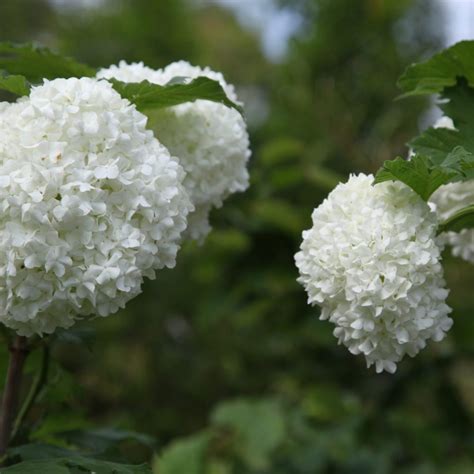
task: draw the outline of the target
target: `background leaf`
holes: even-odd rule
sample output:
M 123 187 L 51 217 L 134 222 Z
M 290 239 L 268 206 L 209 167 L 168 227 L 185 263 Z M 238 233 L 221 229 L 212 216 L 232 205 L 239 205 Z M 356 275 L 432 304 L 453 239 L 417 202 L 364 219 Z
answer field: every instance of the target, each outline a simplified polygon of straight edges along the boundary
M 8 456 L 10 457 L 19 456 L 22 461 L 40 460 L 44 459 L 63 458 L 74 456 L 80 456 L 80 452 L 75 452 L 69 449 L 52 445 L 41 443 L 30 443 L 24 445 L 13 447 L 8 450 Z
M 92 350 L 96 337 L 96 333 L 95 329 L 91 326 L 85 326 L 79 327 L 75 326 L 68 329 L 59 329 L 52 335 L 52 339 L 54 343 L 69 344 L 78 345 L 86 347 L 88 350 Z
M 144 434 L 140 433 L 112 428 L 100 428 L 102 429 L 80 430 L 72 430 L 58 433 L 57 436 L 68 443 L 79 448 L 96 453 L 101 453 L 106 451 L 118 444 L 125 441 L 132 441 L 151 448 L 155 443 L 155 439 Z
M 270 400 L 261 400 L 257 401 L 247 400 L 237 400 L 220 404 L 211 417 L 212 423 L 217 426 L 225 427 L 232 430 L 236 436 L 235 449 L 249 466 L 259 470 L 268 466 L 272 452 L 284 439 L 286 431 L 285 424 L 281 408 L 277 402 Z
M 210 433 L 204 432 L 197 435 L 182 439 L 173 443 L 165 449 L 162 455 L 156 459 L 153 470 L 154 474 L 206 474 L 204 471 L 204 460 L 206 451 L 210 441 Z
M 4 42 L 0 44 L 0 69 L 5 69 L 9 74 L 25 76 L 29 81 L 37 83 L 42 81 L 45 77 L 47 79 L 89 76 L 90 77 L 95 75 L 95 70 L 68 57 L 65 57 L 53 52 L 47 48 L 34 45 L 30 43 L 26 44 L 15 44 L 8 42 Z
M 60 458 L 52 460 L 37 460 L 25 461 L 6 468 L 2 468 L 1 474 L 37 474 L 41 473 L 48 474 L 76 474 L 80 472 L 99 474 L 151 474 L 151 469 L 145 465 L 130 465 L 115 463 L 77 456 L 70 458 Z

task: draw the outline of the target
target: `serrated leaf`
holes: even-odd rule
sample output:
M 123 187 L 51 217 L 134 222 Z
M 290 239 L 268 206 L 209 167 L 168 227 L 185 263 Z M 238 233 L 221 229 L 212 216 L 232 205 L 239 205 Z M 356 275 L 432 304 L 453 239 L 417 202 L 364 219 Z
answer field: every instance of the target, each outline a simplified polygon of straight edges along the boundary
M 169 107 L 197 100 L 207 100 L 220 103 L 242 112 L 241 107 L 230 100 L 219 82 L 210 79 L 206 77 L 199 77 L 185 83 L 182 82 L 182 78 L 178 78 L 180 82 L 174 83 L 172 79 L 168 84 L 164 85 L 153 84 L 147 81 L 143 81 L 139 83 L 126 83 L 112 79 L 110 81 L 115 89 L 120 95 L 136 105 L 137 109 L 142 111 Z
M 467 152 L 463 147 L 456 147 L 452 152 L 445 155 L 444 160 L 437 164 L 432 161 L 429 157 L 419 155 L 415 155 L 409 160 L 399 157 L 394 160 L 386 161 L 376 175 L 374 182 L 375 184 L 390 180 L 402 182 L 411 188 L 426 201 L 441 186 L 450 182 L 462 180 L 467 178 L 466 170 L 474 163 L 474 154 Z
M 470 229 L 474 228 L 474 204 L 461 209 L 455 213 L 440 225 L 439 228 L 438 233 L 449 232 L 447 231 L 459 232 L 465 229 Z
M 95 76 L 96 71 L 92 68 L 86 65 L 79 63 L 72 59 L 53 52 L 47 48 L 38 46 L 31 44 L 15 44 L 8 42 L 2 42 L 0 45 L 0 68 L 5 70 L 12 75 L 22 75 L 29 81 L 35 83 L 42 81 L 45 77 L 47 79 L 75 77 L 81 77 L 85 76 L 90 77 Z
M 211 434 L 207 432 L 203 433 L 173 442 L 171 445 L 164 450 L 160 457 L 155 460 L 153 472 L 156 474 L 204 474 L 204 457 L 210 441 Z
M 440 105 L 445 114 L 453 120 L 455 130 L 444 128 L 430 128 L 410 142 L 411 148 L 417 153 L 429 157 L 436 165 L 444 162 L 447 155 L 457 147 L 462 147 L 466 153 L 474 154 L 474 89 L 470 88 L 465 81 L 460 80 L 455 87 L 451 87 L 444 90 L 443 98 L 450 100 Z M 474 177 L 474 164 L 465 163 L 464 171 L 467 177 Z
M 25 77 L 21 75 L 11 75 L 4 71 L 0 71 L 0 90 L 3 90 L 9 92 L 18 96 L 22 96 L 29 95 L 30 89 L 30 85 Z
M 249 400 L 236 400 L 221 404 L 214 412 L 211 419 L 214 425 L 230 428 L 236 436 L 235 448 L 245 463 L 253 469 L 266 469 L 269 465 L 271 456 L 273 452 L 285 438 L 286 430 L 284 418 L 281 408 L 277 402 L 270 400 L 255 401 Z
M 100 474 L 151 474 L 151 469 L 146 465 L 128 465 L 78 456 L 70 458 L 60 458 L 48 460 L 35 460 L 25 461 L 6 468 L 1 469 L 1 474 L 37 474 L 41 473 L 54 474 L 76 474 L 80 472 Z
M 409 66 L 399 80 L 398 85 L 404 93 L 401 97 L 430 94 L 442 92 L 445 88 L 455 85 L 458 77 L 465 77 L 470 85 L 474 87 L 474 41 L 462 41 L 452 46 L 433 56 L 426 61 Z

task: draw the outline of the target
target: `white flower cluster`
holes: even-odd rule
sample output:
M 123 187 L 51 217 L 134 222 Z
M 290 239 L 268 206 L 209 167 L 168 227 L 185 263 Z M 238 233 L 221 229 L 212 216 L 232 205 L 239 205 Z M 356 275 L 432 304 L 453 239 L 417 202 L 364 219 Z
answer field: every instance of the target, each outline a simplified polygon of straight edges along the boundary
M 150 126 L 154 131 L 157 138 L 176 156 L 186 172 L 184 184 L 195 207 L 195 212 L 191 215 L 186 235 L 197 240 L 202 240 L 210 230 L 208 219 L 211 207 L 220 207 L 224 199 L 233 193 L 243 191 L 248 187 L 249 179 L 247 168 L 247 163 L 250 156 L 249 141 L 245 123 L 241 115 L 235 110 L 218 103 L 200 100 L 191 103 L 187 103 L 154 112 L 150 119 Z M 100 71 L 97 77 L 114 78 L 127 82 L 139 82 L 144 80 L 161 85 L 168 83 L 174 77 L 195 78 L 199 76 L 205 76 L 219 82 L 231 100 L 238 102 L 233 86 L 226 83 L 222 75 L 207 68 L 195 67 L 184 61 L 179 61 L 159 70 L 153 70 L 141 64 L 128 64 L 124 62 Z
M 406 354 L 413 356 L 426 346 L 427 340 L 441 341 L 453 323 L 448 316 L 451 310 L 445 303 L 447 295 L 440 259 L 440 250 L 435 241 L 437 222 L 436 216 L 419 196 L 402 183 L 386 182 L 373 186 L 373 176 L 360 175 L 351 177 L 346 184 L 339 184 L 312 214 L 313 228 L 303 232 L 303 242 L 295 260 L 300 273 L 299 282 L 306 288 L 309 303 L 321 305 L 321 319 L 327 319 L 335 324 L 334 335 L 354 354 L 364 354 L 368 367 L 375 363 L 376 372 L 387 371 L 393 373 L 397 364 Z
M 456 212 L 464 207 L 474 204 L 474 180 L 464 182 L 452 183 L 440 187 L 430 198 L 430 202 L 434 204 L 441 221 L 450 217 Z M 469 262 L 474 263 L 474 229 L 465 229 L 458 233 L 454 232 L 449 232 L 442 234 L 441 238 L 443 242 L 451 246 L 453 255 L 464 259 Z M 455 129 L 454 124 L 451 118 L 443 116 L 434 124 L 434 128 L 442 128 Z
M 146 127 L 147 119 L 117 93 L 108 82 L 82 78 L 78 79 L 56 79 L 34 88 L 29 96 L 14 104 L 1 104 L 0 120 L 0 321 L 22 335 L 51 333 L 58 327 L 70 327 L 77 317 L 93 314 L 104 316 L 115 312 L 139 292 L 143 277 L 153 277 L 156 269 L 174 266 L 187 215 L 193 208 L 183 186 L 184 170 Z

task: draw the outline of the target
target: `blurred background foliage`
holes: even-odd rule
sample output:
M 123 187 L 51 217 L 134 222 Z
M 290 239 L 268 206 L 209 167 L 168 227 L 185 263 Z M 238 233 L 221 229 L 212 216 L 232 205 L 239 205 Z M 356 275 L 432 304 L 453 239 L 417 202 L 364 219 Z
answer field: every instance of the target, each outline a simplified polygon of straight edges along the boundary
M 286 0 L 267 2 L 270 11 L 286 10 L 300 21 L 285 53 L 276 60 L 263 53 L 258 29 L 235 15 L 236 3 L 244 14 L 254 1 L 130 0 L 89 1 L 5 0 L 0 3 L 0 40 L 38 41 L 95 66 L 105 66 L 123 59 L 160 67 L 179 58 L 220 70 L 235 84 L 246 105 L 253 152 L 250 168 L 253 183 L 247 193 L 233 197 L 211 217 L 214 229 L 202 247 L 188 243 L 181 251 L 176 269 L 162 271 L 121 314 L 85 325 L 55 342 L 49 390 L 30 418 L 34 439 L 44 442 L 60 439 L 63 444 L 105 451 L 115 441 L 114 456 L 134 463 L 150 459 L 153 450 L 139 431 L 156 439 L 155 471 L 161 474 L 181 474 L 472 473 L 474 469 L 474 320 L 472 316 L 473 268 L 446 255 L 446 270 L 455 325 L 446 341 L 432 345 L 413 360 L 404 360 L 395 375 L 377 375 L 365 368 L 363 361 L 337 346 L 329 323 L 318 321 L 318 309 L 307 306 L 304 290 L 297 284 L 293 256 L 299 246 L 302 230 L 310 226 L 310 214 L 338 181 L 352 172 L 374 172 L 384 160 L 406 154 L 405 142 L 417 133 L 420 119 L 429 105 L 423 100 L 395 101 L 397 78 L 408 64 L 440 49 L 443 43 L 443 17 L 435 2 L 423 0 Z M 95 329 L 95 344 L 81 344 L 92 336 L 90 328 Z M 39 364 L 37 356 L 30 358 L 30 372 Z M 114 430 L 96 431 L 99 426 L 114 426 Z

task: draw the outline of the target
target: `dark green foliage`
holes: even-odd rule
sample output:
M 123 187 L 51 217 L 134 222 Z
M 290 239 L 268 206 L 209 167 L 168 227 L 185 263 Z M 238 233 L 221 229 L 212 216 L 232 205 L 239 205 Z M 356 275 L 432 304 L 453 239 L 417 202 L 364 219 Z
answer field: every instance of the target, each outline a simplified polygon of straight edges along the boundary
M 64 50 L 83 61 L 98 67 L 105 67 L 122 59 L 129 61 L 143 61 L 151 67 L 160 67 L 178 59 L 193 60 L 199 51 L 199 42 L 195 35 L 195 13 L 192 2 L 185 0 L 105 0 L 102 7 L 85 9 L 68 1 L 60 16 L 56 33 L 60 44 Z
M 109 474 L 151 474 L 150 468 L 146 465 L 130 465 L 115 463 L 100 460 L 85 458 L 77 455 L 73 457 L 24 461 L 8 468 L 2 468 L 2 474 L 36 474 L 40 473 L 57 474 L 76 474 L 80 473 Z
M 5 42 L 0 44 L 0 69 L 6 70 L 9 74 L 16 75 L 21 75 L 31 82 L 39 83 L 45 78 L 47 79 L 90 76 L 95 76 L 95 70 L 68 57 L 63 56 L 53 52 L 47 48 L 30 44 L 16 44 Z

